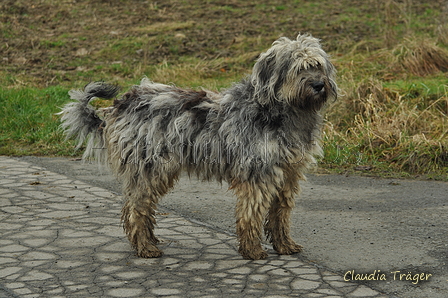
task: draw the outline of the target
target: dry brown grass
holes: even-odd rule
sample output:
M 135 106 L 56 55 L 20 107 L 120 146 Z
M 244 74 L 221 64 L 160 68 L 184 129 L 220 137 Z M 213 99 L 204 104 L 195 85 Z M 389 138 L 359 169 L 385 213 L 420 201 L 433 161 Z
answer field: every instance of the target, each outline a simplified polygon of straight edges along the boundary
M 328 140 L 343 140 L 350 148 L 358 148 L 364 155 L 364 162 L 374 162 L 374 159 L 387 163 L 391 168 L 403 170 L 413 173 L 425 174 L 434 171 L 439 171 L 448 166 L 448 86 L 444 86 L 444 90 L 436 100 L 427 99 L 424 95 L 406 94 L 383 87 L 383 81 L 371 78 L 359 84 L 354 84 L 351 89 L 346 89 L 346 93 L 340 102 L 336 103 L 334 108 L 328 115 L 328 119 L 333 125 L 325 127 Z
M 394 48 L 392 52 L 393 55 L 392 60 L 392 69 L 401 70 L 401 72 L 409 72 L 417 76 L 425 76 L 436 73 L 448 71 L 448 51 L 437 45 L 434 41 L 427 39 L 405 39 L 403 43 L 401 43 Z

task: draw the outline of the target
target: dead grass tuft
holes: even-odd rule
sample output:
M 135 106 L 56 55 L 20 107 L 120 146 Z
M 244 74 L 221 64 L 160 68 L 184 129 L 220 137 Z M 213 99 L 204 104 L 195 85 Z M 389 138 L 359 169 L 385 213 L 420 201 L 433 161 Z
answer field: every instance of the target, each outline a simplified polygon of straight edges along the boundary
M 434 41 L 426 39 L 422 40 L 405 38 L 403 42 L 394 47 L 391 51 L 387 50 L 382 55 L 386 61 L 389 61 L 389 71 L 396 73 L 409 73 L 413 75 L 422 77 L 441 72 L 448 72 L 448 51 L 445 49 L 437 45 Z
M 426 39 L 425 40 L 405 39 L 404 42 L 396 46 L 392 51 L 392 68 L 399 69 L 403 71 L 409 72 L 417 76 L 425 76 L 441 72 L 448 72 L 448 51 L 438 46 L 434 41 Z

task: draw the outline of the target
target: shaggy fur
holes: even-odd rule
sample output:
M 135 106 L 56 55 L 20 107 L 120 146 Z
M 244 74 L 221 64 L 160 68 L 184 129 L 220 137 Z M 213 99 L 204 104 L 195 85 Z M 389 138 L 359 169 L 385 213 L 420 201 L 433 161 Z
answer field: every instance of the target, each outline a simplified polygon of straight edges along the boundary
M 290 214 L 295 202 L 294 197 L 299 191 L 298 181 L 305 179 L 303 172 L 315 162 L 313 155 L 320 155 L 319 134 L 321 119 L 319 112 L 328 100 L 335 100 L 337 96 L 337 87 L 334 80 L 335 70 L 316 38 L 306 35 L 299 35 L 295 41 L 285 38 L 278 39 L 267 52 L 261 54 L 249 76 L 223 92 L 185 90 L 176 87 L 152 82 L 145 78 L 114 102 L 114 106 L 104 110 L 102 119 L 88 103 L 93 97 L 114 98 L 119 91 L 116 87 L 101 82 L 89 83 L 83 91 L 71 91 L 70 96 L 78 102 L 68 104 L 62 111 L 62 126 L 69 137 L 76 136 L 81 144 L 90 136 L 84 157 L 93 156 L 108 164 L 123 184 L 123 190 L 126 201 L 122 211 L 122 221 L 130 242 L 140 257 L 159 257 L 163 253 L 156 245 L 159 241 L 154 234 L 155 209 L 159 199 L 173 187 L 182 170 L 206 180 L 227 181 L 237 197 L 236 214 L 236 226 L 239 243 L 239 251 L 244 258 L 262 259 L 268 256 L 261 244 L 263 228 L 267 238 L 279 254 L 293 254 L 302 250 L 290 237 Z

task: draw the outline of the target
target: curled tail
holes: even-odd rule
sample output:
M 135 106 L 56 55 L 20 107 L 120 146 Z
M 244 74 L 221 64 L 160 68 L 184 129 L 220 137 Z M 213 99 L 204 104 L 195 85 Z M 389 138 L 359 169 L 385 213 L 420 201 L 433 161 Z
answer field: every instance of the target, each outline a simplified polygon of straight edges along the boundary
M 104 143 L 102 135 L 102 130 L 103 120 L 97 115 L 96 110 L 88 103 L 94 98 L 99 98 L 110 99 L 116 96 L 119 90 L 117 86 L 104 83 L 105 82 L 92 82 L 85 86 L 84 90 L 73 90 L 69 91 L 70 98 L 77 101 L 66 104 L 59 115 L 62 115 L 61 120 L 61 126 L 65 133 L 67 139 L 74 138 L 78 141 L 77 149 L 88 139 L 86 150 L 82 158 L 93 156 L 99 157 L 99 161 L 103 157 L 101 153 L 105 150 L 98 150 L 100 149 L 104 149 Z

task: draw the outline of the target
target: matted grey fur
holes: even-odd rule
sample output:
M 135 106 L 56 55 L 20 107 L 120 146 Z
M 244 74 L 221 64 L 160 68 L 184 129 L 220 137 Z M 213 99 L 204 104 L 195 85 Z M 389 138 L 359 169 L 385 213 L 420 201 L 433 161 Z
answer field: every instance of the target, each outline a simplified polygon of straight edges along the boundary
M 301 247 L 290 238 L 290 212 L 294 205 L 294 195 L 299 193 L 299 180 L 305 179 L 303 174 L 315 161 L 313 156 L 322 154 L 319 131 L 322 119 L 319 112 L 327 101 L 337 99 L 337 87 L 334 80 L 335 70 L 316 38 L 309 35 L 299 35 L 294 41 L 284 37 L 277 40 L 267 52 L 261 54 L 249 76 L 221 93 L 189 90 L 152 82 L 146 78 L 115 101 L 113 106 L 105 110 L 102 120 L 88 102 L 95 97 L 113 98 L 119 92 L 116 87 L 101 82 L 89 83 L 83 91 L 70 91 L 71 98 L 79 101 L 66 105 L 62 112 L 62 125 L 69 137 L 76 136 L 81 144 L 91 134 L 84 157 L 94 156 L 106 162 L 122 182 L 126 202 L 122 211 L 122 219 L 126 233 L 139 257 L 157 257 L 163 254 L 156 246 L 158 241 L 154 234 L 155 208 L 159 199 L 173 187 L 182 170 L 206 180 L 227 181 L 237 197 L 236 215 L 239 250 L 243 257 L 251 259 L 261 259 L 268 256 L 261 244 L 263 226 L 267 238 L 279 254 L 291 254 L 300 252 Z

